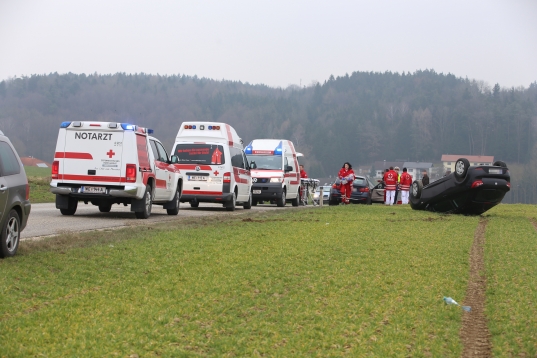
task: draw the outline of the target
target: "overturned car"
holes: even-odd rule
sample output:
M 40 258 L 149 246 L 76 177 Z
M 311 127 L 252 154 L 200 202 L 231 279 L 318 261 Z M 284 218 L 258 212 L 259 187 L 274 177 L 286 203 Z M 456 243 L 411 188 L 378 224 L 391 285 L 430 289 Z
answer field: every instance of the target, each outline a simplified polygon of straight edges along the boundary
M 456 161 L 454 172 L 425 186 L 418 180 L 414 181 L 411 187 L 409 198 L 412 209 L 419 210 L 426 210 L 435 212 L 452 213 L 470 215 L 479 215 L 490 209 L 501 202 L 505 195 L 510 189 L 510 176 L 509 171 L 505 163 L 501 161 L 494 162 L 493 166 L 480 165 L 472 167 L 466 158 L 461 158 Z

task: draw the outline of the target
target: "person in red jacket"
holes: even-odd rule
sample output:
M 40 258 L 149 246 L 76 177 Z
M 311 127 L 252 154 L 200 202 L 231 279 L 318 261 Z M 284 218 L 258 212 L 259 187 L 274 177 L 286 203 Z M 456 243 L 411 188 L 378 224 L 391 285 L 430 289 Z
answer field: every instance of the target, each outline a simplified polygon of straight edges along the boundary
M 412 177 L 407 171 L 407 167 L 403 168 L 403 173 L 400 177 L 400 188 L 401 192 L 402 204 L 408 204 L 410 187 L 412 183 Z
M 385 205 L 393 205 L 398 176 L 396 172 L 394 171 L 392 166 L 390 166 L 389 171 L 385 172 L 383 179 L 383 180 L 385 184 L 385 190 L 386 196 Z
M 349 162 L 345 162 L 343 166 L 338 173 L 338 177 L 341 181 L 340 188 L 341 195 L 341 199 L 343 204 L 349 204 L 350 200 L 351 192 L 352 188 L 352 184 L 354 180 L 354 171 L 352 170 L 352 166 Z
M 304 166 L 303 165 L 299 165 L 300 171 L 300 178 L 308 178 L 307 172 L 304 170 Z

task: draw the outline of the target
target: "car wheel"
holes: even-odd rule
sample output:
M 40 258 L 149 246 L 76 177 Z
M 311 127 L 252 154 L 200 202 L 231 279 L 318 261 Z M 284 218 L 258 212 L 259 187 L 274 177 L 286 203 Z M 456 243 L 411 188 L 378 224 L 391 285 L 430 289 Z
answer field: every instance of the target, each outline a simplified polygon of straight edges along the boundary
M 423 185 L 420 180 L 415 180 L 417 181 L 414 181 L 411 187 L 410 198 L 413 199 L 418 200 L 421 198 L 422 188 L 423 190 Z
M 281 194 L 279 198 L 277 199 L 276 203 L 278 207 L 284 207 L 286 204 L 286 193 L 285 189 L 284 189 Z
M 236 192 L 234 192 L 232 196 L 232 200 L 226 206 L 226 210 L 229 211 L 234 211 L 236 207 Z
M 465 178 L 467 173 L 470 166 L 470 165 L 469 161 L 465 158 L 461 158 L 456 161 L 455 166 L 455 173 L 454 171 L 455 177 L 459 180 L 461 180 Z
M 296 198 L 291 201 L 293 207 L 295 207 L 299 206 L 300 200 L 300 196 L 298 191 Z
M 190 205 L 192 208 L 196 208 L 199 207 L 199 201 L 196 199 L 194 199 L 190 201 Z
M 143 207 L 143 211 L 137 212 L 135 212 L 135 214 L 136 218 L 141 219 L 147 219 L 151 215 L 152 203 L 152 198 L 151 189 L 152 189 L 150 185 L 147 185 L 146 188 L 143 199 L 142 199 L 144 203 Z
M 244 204 L 243 203 L 243 208 L 246 209 L 251 209 L 252 205 L 252 194 L 250 191 L 248 202 Z
M 178 215 L 180 206 L 180 196 L 179 187 L 176 191 L 173 201 L 175 202 L 175 208 L 171 209 L 167 209 L 167 214 L 170 215 Z
M 506 163 L 502 161 L 497 161 L 493 163 L 493 166 L 506 167 L 507 167 Z
M 369 196 L 366 202 L 366 205 L 372 205 L 372 198 L 370 197 Z
M 104 204 L 99 204 L 99 211 L 103 213 L 107 213 L 111 211 L 112 204 L 110 203 L 102 203 Z
M 0 257 L 3 258 L 7 257 L 11 257 L 15 255 L 19 245 L 20 237 L 20 219 L 18 214 L 15 210 L 11 210 L 2 230 L 0 237 L 1 238 L 0 249 Z
M 60 209 L 61 214 L 64 215 L 71 216 L 69 215 L 74 215 L 76 212 L 78 204 L 78 200 L 77 200 L 73 198 L 69 198 L 68 203 L 68 208 L 66 209 Z

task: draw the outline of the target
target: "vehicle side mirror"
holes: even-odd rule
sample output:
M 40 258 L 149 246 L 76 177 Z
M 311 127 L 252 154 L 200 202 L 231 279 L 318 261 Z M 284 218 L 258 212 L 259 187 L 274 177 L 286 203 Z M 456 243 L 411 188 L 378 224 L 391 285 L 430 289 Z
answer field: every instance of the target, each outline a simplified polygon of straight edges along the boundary
M 256 169 L 257 167 L 257 166 L 255 162 L 256 161 L 252 161 L 250 164 L 250 169 Z
M 293 171 L 293 167 L 288 165 L 288 166 L 285 167 L 285 172 L 289 172 Z
M 179 162 L 179 158 L 175 155 L 172 155 L 170 159 L 170 163 L 173 164 L 175 164 Z

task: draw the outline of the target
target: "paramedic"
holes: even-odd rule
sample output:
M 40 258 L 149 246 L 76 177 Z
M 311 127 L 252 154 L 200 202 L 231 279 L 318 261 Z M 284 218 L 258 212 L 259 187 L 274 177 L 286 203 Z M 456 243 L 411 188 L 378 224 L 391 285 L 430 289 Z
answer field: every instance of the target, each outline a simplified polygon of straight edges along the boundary
M 350 200 L 352 186 L 354 179 L 354 171 L 352 170 L 352 166 L 349 162 L 345 162 L 343 166 L 338 173 L 338 177 L 341 181 L 340 188 L 341 195 L 341 199 L 343 204 L 349 204 Z

